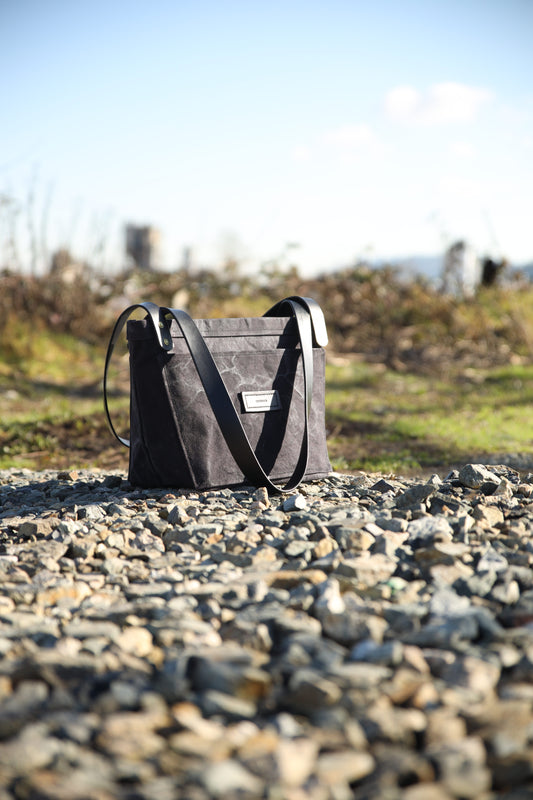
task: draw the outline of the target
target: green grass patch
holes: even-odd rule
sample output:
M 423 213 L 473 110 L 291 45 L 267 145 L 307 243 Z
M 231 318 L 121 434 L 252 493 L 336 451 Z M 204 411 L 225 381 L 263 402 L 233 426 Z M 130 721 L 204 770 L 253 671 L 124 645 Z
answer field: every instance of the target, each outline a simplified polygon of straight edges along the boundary
M 30 326 L 21 321 L 9 330 L 9 339 L 0 341 L 0 468 L 25 467 L 36 469 L 75 466 L 87 466 L 96 464 L 100 453 L 113 444 L 104 419 L 101 388 L 104 352 L 101 347 L 82 342 L 70 335 L 35 326 Z M 122 424 L 126 421 L 127 397 L 115 397 L 113 403 Z
M 332 459 L 337 461 L 339 468 L 384 471 L 395 471 L 423 469 L 503 453 L 533 454 L 533 367 L 520 365 L 488 370 L 468 370 L 443 378 L 395 373 L 379 365 L 352 363 L 343 365 L 327 365 L 326 415 Z
M 331 460 L 336 469 L 407 473 L 447 467 L 497 454 L 510 453 L 533 454 L 533 365 L 520 363 L 488 368 L 460 367 L 450 362 L 448 372 L 434 375 L 394 370 L 352 355 L 341 358 L 330 354 L 326 377 L 326 419 Z M 96 466 L 124 468 L 127 464 L 127 451 L 115 442 L 107 428 L 102 407 L 102 375 L 105 352 L 103 346 L 86 344 L 67 334 L 20 324 L 17 340 L 0 343 L 0 468 L 14 466 L 35 468 Z M 111 405 L 120 432 L 127 433 L 128 385 L 126 349 L 121 345 L 114 360 Z

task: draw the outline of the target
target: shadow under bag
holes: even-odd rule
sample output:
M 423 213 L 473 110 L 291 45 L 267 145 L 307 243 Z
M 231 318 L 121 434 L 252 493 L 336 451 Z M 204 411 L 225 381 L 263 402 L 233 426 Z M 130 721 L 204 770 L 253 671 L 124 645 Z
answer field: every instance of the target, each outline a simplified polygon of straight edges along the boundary
M 104 370 L 104 408 L 112 432 L 122 444 L 130 447 L 128 480 L 135 486 L 203 489 L 242 485 L 266 486 L 270 492 L 292 491 L 303 480 L 321 479 L 331 473 L 326 444 L 325 419 L 325 351 L 327 335 L 323 314 L 318 304 L 310 298 L 290 297 L 276 304 L 261 318 L 249 318 L 192 320 L 184 310 L 161 307 L 149 302 L 129 306 L 118 318 L 110 339 Z M 126 322 L 130 364 L 130 441 L 118 435 L 110 418 L 107 393 L 108 368 L 115 345 Z M 137 308 L 147 311 L 143 320 L 128 320 Z

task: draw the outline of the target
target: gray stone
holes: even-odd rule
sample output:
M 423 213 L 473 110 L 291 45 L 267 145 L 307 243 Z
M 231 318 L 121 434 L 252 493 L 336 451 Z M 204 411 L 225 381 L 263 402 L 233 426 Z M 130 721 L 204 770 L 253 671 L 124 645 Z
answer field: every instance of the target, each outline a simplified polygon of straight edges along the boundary
M 471 607 L 470 602 L 467 597 L 461 596 L 449 588 L 443 588 L 436 591 L 432 596 L 429 605 L 430 612 L 433 617 L 444 618 L 461 616 L 469 611 Z
M 52 795 L 60 800 L 91 800 L 102 797 L 174 798 L 309 796 L 309 800 L 364 798 L 371 800 L 449 800 L 453 797 L 484 798 L 506 786 L 526 786 L 533 780 L 531 742 L 533 719 L 533 590 L 529 479 L 501 465 L 482 468 L 478 487 L 468 486 L 457 470 L 442 481 L 341 474 L 301 487 L 301 499 L 292 507 L 260 490 L 191 491 L 131 488 L 124 475 L 85 471 L 60 479 L 57 472 L 0 471 L 0 739 L 0 783 L 22 796 Z
M 262 781 L 246 769 L 237 761 L 233 759 L 217 762 L 210 764 L 202 775 L 202 782 L 210 797 L 217 797 L 226 798 L 230 796 L 258 796 L 262 793 L 263 785 Z
M 493 482 L 498 485 L 500 482 L 499 478 L 488 468 L 480 464 L 467 464 L 459 472 L 458 478 L 462 485 L 473 489 L 477 489 L 487 482 Z
M 375 664 L 381 664 L 387 666 L 396 666 L 401 663 L 404 657 L 404 647 L 401 642 L 396 640 L 390 641 L 380 644 L 371 639 L 365 639 L 351 649 L 350 658 L 354 661 L 362 661 Z
M 448 521 L 442 517 L 425 516 L 408 523 L 407 529 L 410 541 L 421 542 L 425 544 L 437 542 L 451 542 L 453 538 L 453 529 Z
M 173 592 L 173 584 L 166 581 L 152 581 L 154 582 L 132 583 L 128 584 L 125 588 L 125 594 L 129 599 L 137 598 L 141 598 L 154 596 L 158 597 L 169 598 Z
M 216 690 L 210 689 L 203 693 L 201 697 L 201 705 L 202 709 L 207 716 L 211 716 L 222 715 L 226 718 L 231 720 L 240 719 L 253 719 L 257 712 L 257 704 L 245 698 L 236 697 Z
M 440 774 L 440 780 L 453 797 L 470 798 L 476 800 L 484 795 L 490 789 L 491 783 L 490 772 L 486 763 L 486 751 L 482 740 L 477 737 L 467 737 L 456 743 L 432 747 L 428 749 L 430 757 L 437 763 Z
M 334 752 L 325 753 L 320 756 L 317 763 L 317 774 L 320 780 L 327 786 L 348 785 L 360 780 L 373 772 L 376 765 L 373 757 L 368 753 L 351 750 L 342 750 Z
M 403 509 L 410 508 L 420 503 L 424 503 L 433 495 L 437 492 L 437 486 L 431 483 L 427 484 L 416 484 L 410 487 L 397 498 L 395 504 L 398 509 Z
M 497 552 L 494 548 L 490 548 L 481 556 L 477 564 L 476 568 L 478 572 L 482 572 L 487 571 L 497 573 L 501 572 L 507 569 L 509 565 L 508 560 L 501 553 Z
M 283 502 L 283 511 L 288 512 L 296 510 L 302 510 L 307 508 L 307 501 L 305 497 L 298 493 L 291 495 Z
M 284 701 L 293 711 L 306 715 L 312 713 L 317 709 L 337 703 L 341 697 L 341 690 L 335 682 L 324 678 L 317 672 L 311 669 L 299 669 L 291 676 Z
M 76 619 L 66 623 L 63 627 L 63 631 L 67 636 L 79 639 L 83 639 L 99 637 L 112 641 L 116 641 L 120 634 L 120 630 L 119 626 L 112 622 L 104 620 L 98 621 L 80 619 Z

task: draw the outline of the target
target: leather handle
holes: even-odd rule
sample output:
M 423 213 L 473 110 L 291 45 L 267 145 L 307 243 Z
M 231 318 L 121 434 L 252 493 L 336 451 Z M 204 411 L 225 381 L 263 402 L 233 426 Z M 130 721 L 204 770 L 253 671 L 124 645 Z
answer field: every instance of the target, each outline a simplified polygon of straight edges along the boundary
M 125 309 L 118 318 L 113 329 L 109 342 L 106 354 L 103 381 L 103 394 L 105 415 L 109 426 L 112 433 L 119 442 L 126 447 L 130 447 L 130 441 L 120 436 L 114 427 L 109 410 L 108 399 L 108 390 L 107 388 L 109 367 L 115 346 L 118 340 L 124 326 L 131 315 L 136 309 L 140 308 L 144 309 L 151 321 L 160 345 L 163 349 L 168 350 L 172 349 L 172 343 L 169 333 L 167 337 L 163 332 L 165 328 L 161 320 L 160 307 L 154 303 L 147 301 L 140 303 L 134 304 Z

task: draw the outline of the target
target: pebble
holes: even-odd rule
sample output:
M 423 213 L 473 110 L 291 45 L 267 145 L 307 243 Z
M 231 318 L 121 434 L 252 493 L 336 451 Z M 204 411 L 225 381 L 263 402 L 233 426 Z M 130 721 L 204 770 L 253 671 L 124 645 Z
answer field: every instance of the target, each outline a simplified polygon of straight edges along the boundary
M 103 798 L 255 798 L 457 800 L 533 797 L 533 476 L 504 465 L 469 464 L 442 477 L 434 475 L 427 482 L 393 476 L 336 474 L 285 497 L 269 497 L 266 490 L 142 490 L 130 486 L 124 473 L 80 470 L 56 471 L 3 470 L 0 478 L 0 797 L 33 797 L 96 800 Z

